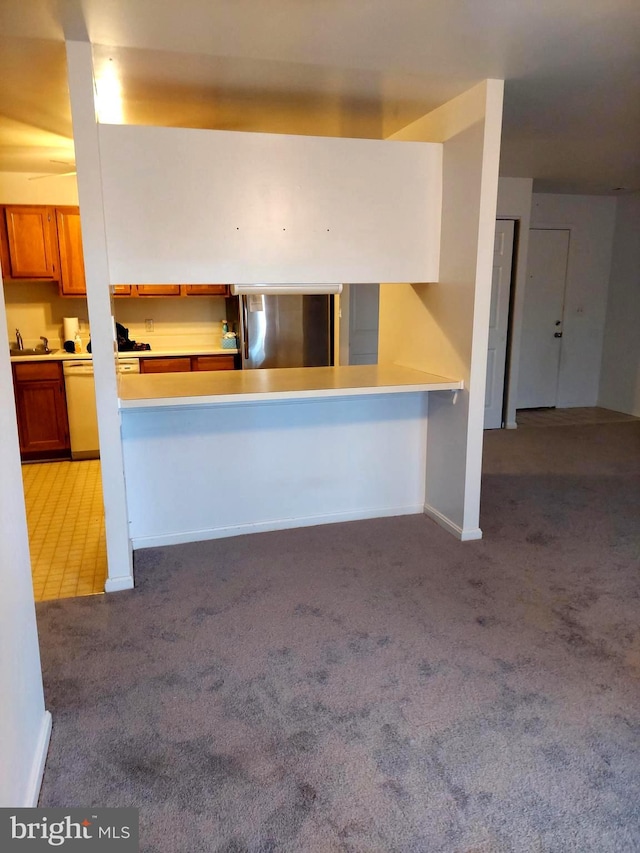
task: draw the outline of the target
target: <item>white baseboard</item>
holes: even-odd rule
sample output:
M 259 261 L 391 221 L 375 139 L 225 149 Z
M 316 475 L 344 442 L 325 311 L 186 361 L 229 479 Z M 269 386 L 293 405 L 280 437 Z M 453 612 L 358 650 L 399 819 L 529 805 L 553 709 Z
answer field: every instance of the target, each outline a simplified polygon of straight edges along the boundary
M 155 547 L 224 538 L 247 534 L 352 521 L 383 517 L 389 517 L 423 513 L 423 505 L 409 505 L 398 507 L 369 509 L 351 512 L 325 514 L 316 516 L 280 519 L 264 522 L 243 524 L 221 528 L 211 528 L 170 533 L 153 536 L 140 536 L 132 539 L 133 550 L 150 547 Z
M 123 577 L 107 578 L 105 585 L 105 592 L 108 593 L 126 590 L 134 588 L 134 580 L 132 576 L 128 575 Z
M 45 711 L 43 717 L 27 789 L 25 793 L 25 801 L 19 807 L 33 808 L 37 806 L 44 773 L 47 755 L 50 741 L 52 726 L 52 719 L 50 711 Z
M 516 429 L 518 428 L 517 424 L 514 420 L 513 422 L 508 422 L 505 424 L 505 428 L 509 430 L 510 429 Z
M 423 509 L 425 514 L 427 515 L 446 530 L 461 541 L 470 541 L 482 539 L 482 532 L 480 528 L 464 529 L 430 505 L 425 504 Z

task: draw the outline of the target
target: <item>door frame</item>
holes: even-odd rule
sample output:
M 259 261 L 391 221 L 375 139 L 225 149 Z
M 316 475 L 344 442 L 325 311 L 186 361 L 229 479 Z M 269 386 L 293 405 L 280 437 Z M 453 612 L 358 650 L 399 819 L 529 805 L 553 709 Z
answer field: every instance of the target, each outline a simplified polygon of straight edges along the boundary
M 505 428 L 507 420 L 507 409 L 510 359 L 510 344 L 512 323 L 513 298 L 515 290 L 516 257 L 520 226 L 519 220 L 515 217 L 503 216 L 496 214 L 496 222 L 513 222 L 513 232 L 510 273 L 508 288 L 507 331 L 505 350 L 504 376 L 503 380 L 501 414 L 501 429 Z M 494 428 L 484 426 L 485 430 Z M 492 300 L 493 298 L 493 281 L 492 283 Z

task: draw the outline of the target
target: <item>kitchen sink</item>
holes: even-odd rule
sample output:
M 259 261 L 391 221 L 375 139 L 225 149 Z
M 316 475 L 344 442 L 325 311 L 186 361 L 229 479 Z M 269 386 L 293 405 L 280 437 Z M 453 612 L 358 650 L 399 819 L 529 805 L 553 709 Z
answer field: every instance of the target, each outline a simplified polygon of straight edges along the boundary
M 53 354 L 59 351 L 56 349 L 52 349 L 46 352 L 41 348 L 30 348 L 18 349 L 10 348 L 10 356 L 40 356 Z

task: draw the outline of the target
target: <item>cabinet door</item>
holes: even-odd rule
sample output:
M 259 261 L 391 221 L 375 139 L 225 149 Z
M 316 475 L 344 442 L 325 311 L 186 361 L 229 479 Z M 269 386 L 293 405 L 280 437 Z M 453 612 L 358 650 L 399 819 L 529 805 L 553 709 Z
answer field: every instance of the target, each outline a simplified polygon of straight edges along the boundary
M 185 291 L 187 296 L 196 295 L 211 295 L 228 296 L 230 292 L 228 285 L 222 284 L 211 284 L 207 285 L 185 285 Z
M 5 206 L 5 216 L 9 261 L 9 273 L 12 278 L 45 279 L 52 279 L 56 278 L 55 233 L 51 208 L 40 206 Z
M 21 453 L 24 459 L 29 459 L 68 456 L 70 449 L 68 420 L 61 365 L 57 362 L 44 365 L 14 364 L 14 378 L 18 429 Z
M 235 366 L 235 362 L 234 355 L 231 354 L 227 355 L 197 356 L 192 357 L 192 371 L 198 371 L 229 370 L 233 370 Z
M 131 290 L 133 289 L 131 285 L 113 285 L 113 296 L 129 296 L 133 295 Z
M 180 285 L 137 285 L 137 296 L 180 296 Z
M 188 357 L 144 358 L 140 358 L 140 373 L 146 373 L 184 372 L 191 372 L 191 359 Z
M 70 207 L 56 208 L 55 212 L 60 256 L 60 295 L 82 296 L 86 295 L 86 289 L 80 216 L 78 208 Z

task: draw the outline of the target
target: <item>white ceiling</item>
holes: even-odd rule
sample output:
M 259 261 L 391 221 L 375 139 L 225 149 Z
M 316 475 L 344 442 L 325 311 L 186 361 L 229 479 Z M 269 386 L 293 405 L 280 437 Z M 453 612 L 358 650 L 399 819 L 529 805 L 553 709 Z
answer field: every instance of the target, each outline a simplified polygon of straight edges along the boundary
M 121 81 L 125 122 L 328 135 L 384 137 L 487 76 L 506 78 L 501 175 L 534 177 L 536 189 L 577 192 L 609 192 L 615 187 L 640 190 L 640 0 L 195 0 L 0 0 L 0 170 L 64 172 L 73 155 L 64 48 L 64 36 L 93 42 L 97 77 L 106 67 Z

